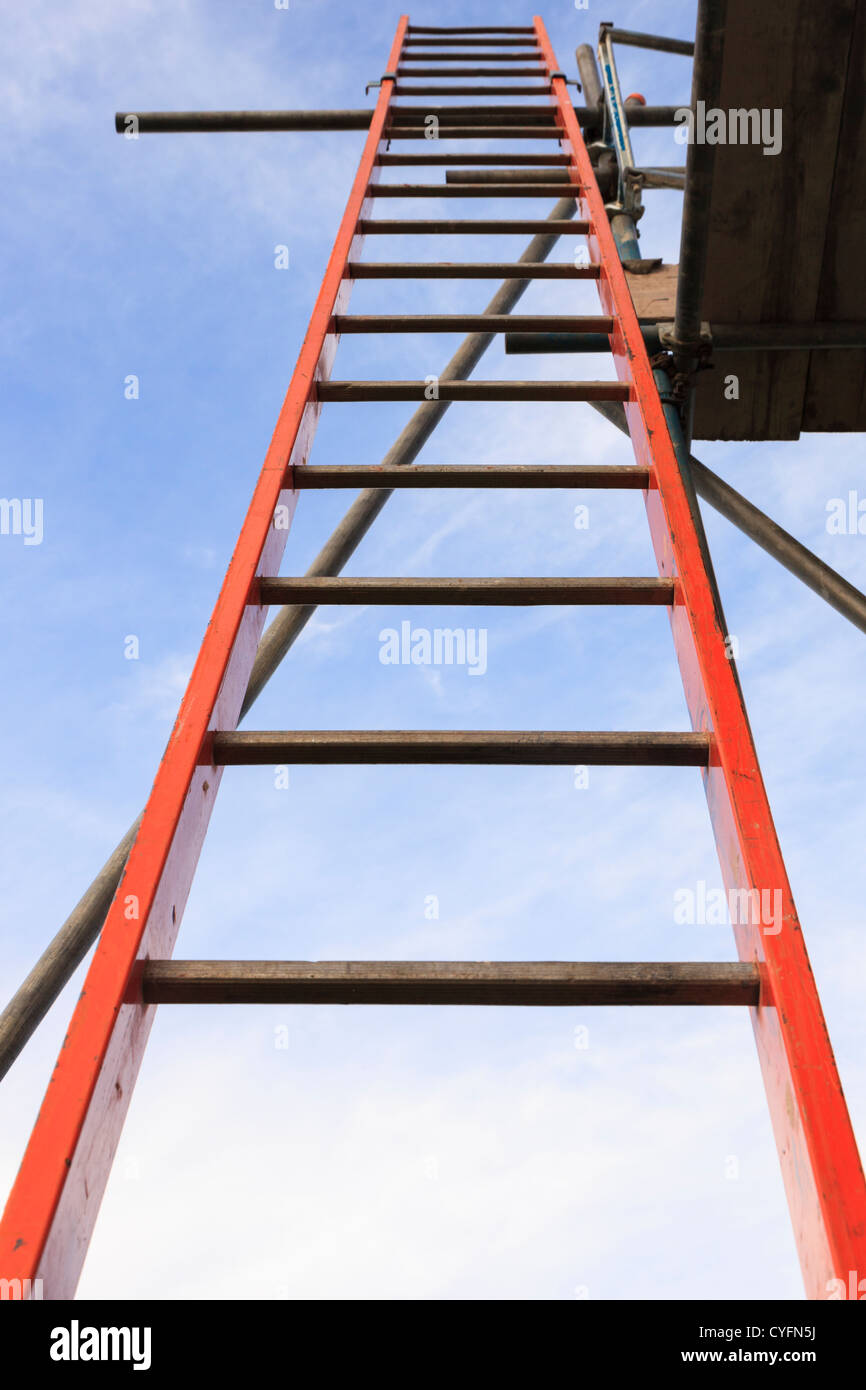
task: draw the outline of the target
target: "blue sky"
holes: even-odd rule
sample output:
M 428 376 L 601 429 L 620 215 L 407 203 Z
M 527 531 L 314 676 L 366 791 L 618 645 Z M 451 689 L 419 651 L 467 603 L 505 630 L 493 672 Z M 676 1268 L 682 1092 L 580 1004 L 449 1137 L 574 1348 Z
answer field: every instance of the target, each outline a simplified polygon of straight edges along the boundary
M 361 150 L 361 133 L 117 137 L 115 109 L 359 107 L 383 67 L 400 10 L 294 0 L 288 13 L 260 3 L 77 3 L 20 7 L 7 18 L 11 60 L 3 77 L 4 139 L 3 496 L 44 499 L 43 543 L 0 535 L 3 682 L 0 995 L 9 996 L 146 799 L 282 400 Z M 159 1012 L 79 1292 L 91 1297 L 670 1299 L 803 1296 L 749 1022 L 740 1011 L 243 1008 Z M 734 959 L 730 928 L 674 924 L 676 890 L 720 881 L 699 775 L 692 770 L 594 769 L 581 789 L 568 768 L 294 768 L 283 791 L 269 768 L 227 770 L 177 947 L 179 957 L 442 959 Z M 467 610 L 464 614 L 337 608 L 317 614 L 245 724 L 249 728 L 687 728 L 686 712 L 665 614 L 654 610 Z M 708 509 L 705 517 L 761 761 L 855 1124 L 866 1121 L 861 991 L 864 810 L 860 704 L 866 669 L 863 637 Z M 639 494 L 408 492 L 393 498 L 346 572 L 371 575 L 653 574 L 652 555 Z M 866 586 L 864 538 L 826 533 L 826 503 L 859 484 L 863 449 L 857 437 L 805 436 L 798 444 L 702 445 L 695 451 L 860 587 Z M 421 456 L 422 462 L 630 462 L 630 444 L 585 405 L 453 405 Z M 0 1189 L 11 1184 L 80 982 L 78 975 L 0 1089 Z M 488 672 L 381 665 L 379 631 L 405 620 L 488 629 Z M 378 463 L 412 411 L 408 405 L 326 406 L 313 461 Z M 574 45 L 595 39 L 599 19 L 689 37 L 695 7 L 632 3 L 586 12 L 560 0 L 544 14 L 559 60 L 572 72 Z M 438 371 L 460 340 L 427 336 L 343 340 L 335 377 L 416 378 Z M 363 283 L 353 292 L 353 312 L 483 310 L 494 283 Z M 352 497 L 343 492 L 306 494 L 297 510 L 282 572 L 303 573 Z M 622 85 L 660 103 L 688 99 L 689 61 L 621 49 Z M 612 376 L 608 359 L 506 358 L 497 342 L 475 377 Z M 492 258 L 520 253 L 521 238 L 403 245 L 376 237 L 369 258 Z M 679 196 L 648 192 L 643 254 L 677 260 Z M 411 13 L 415 23 L 528 23 L 521 6 L 463 1 Z M 680 163 L 671 131 L 637 133 L 639 160 Z M 520 303 L 524 312 L 565 309 L 562 288 L 536 284 Z M 569 312 L 595 310 L 593 287 L 568 288 Z M 290 269 L 274 269 L 275 245 L 290 247 Z M 139 400 L 123 398 L 128 374 L 140 377 Z M 573 526 L 578 503 L 591 509 L 588 529 Z M 127 636 L 139 637 L 139 660 L 123 658 Z

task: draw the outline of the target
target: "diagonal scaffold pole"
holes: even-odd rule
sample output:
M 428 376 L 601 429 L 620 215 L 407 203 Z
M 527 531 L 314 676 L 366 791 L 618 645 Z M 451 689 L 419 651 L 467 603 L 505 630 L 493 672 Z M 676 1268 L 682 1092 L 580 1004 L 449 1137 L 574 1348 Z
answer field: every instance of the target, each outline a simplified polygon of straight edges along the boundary
M 866 595 L 847 580 L 697 458 L 689 452 L 688 460 L 695 493 L 833 608 L 861 631 L 866 632 Z M 624 434 L 629 434 L 624 408 L 618 403 L 591 402 L 592 407 Z

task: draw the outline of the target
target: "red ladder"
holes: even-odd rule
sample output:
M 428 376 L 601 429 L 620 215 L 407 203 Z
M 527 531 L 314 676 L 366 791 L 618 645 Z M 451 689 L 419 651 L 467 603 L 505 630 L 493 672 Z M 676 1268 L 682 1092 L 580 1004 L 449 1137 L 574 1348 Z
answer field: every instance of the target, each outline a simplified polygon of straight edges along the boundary
M 736 675 L 728 655 L 698 529 L 578 119 L 541 19 L 522 29 L 417 29 L 400 20 L 355 180 L 285 401 L 204 641 L 0 1226 L 0 1276 L 43 1281 L 44 1297 L 68 1298 L 76 1286 L 158 1002 L 192 1001 L 516 1004 L 633 1003 L 745 1004 L 749 1005 L 808 1297 L 827 1297 L 828 1281 L 866 1270 L 866 1197 L 862 1169 L 758 764 Z M 686 764 L 700 766 L 727 892 L 781 892 L 782 926 L 777 932 L 751 920 L 734 926 L 740 964 L 172 962 L 170 958 L 225 764 L 291 762 L 608 763 Z M 396 599 L 424 603 L 661 603 L 667 605 L 693 729 L 684 733 L 436 732 L 235 732 L 268 604 L 382 602 Z M 605 468 L 314 468 L 307 463 L 323 401 L 424 399 L 425 382 L 341 382 L 329 380 L 340 332 L 381 331 L 383 321 L 345 314 L 352 280 L 367 276 L 593 277 L 598 283 L 602 315 L 591 317 L 439 316 L 395 319 L 390 326 L 426 330 L 536 328 L 608 333 L 618 380 L 607 382 L 440 382 L 439 399 L 623 401 L 637 465 Z M 470 580 L 295 579 L 276 578 L 299 490 L 360 484 L 371 486 L 584 486 L 641 488 L 660 575 L 656 579 Z M 449 156 L 386 154 L 390 140 L 419 139 L 418 109 L 391 105 L 395 95 L 543 93 L 546 106 L 443 108 L 439 139 L 492 137 L 557 140 L 561 155 L 457 156 L 455 163 L 515 163 L 567 170 L 579 217 L 574 221 L 505 220 L 388 222 L 371 220 L 372 201 L 394 190 L 377 182 L 385 164 L 449 163 Z M 586 234 L 591 264 L 377 264 L 359 260 L 365 232 L 554 231 Z M 562 196 L 563 185 L 538 181 L 400 187 L 399 196 Z M 509 78 L 503 86 L 409 85 L 412 76 Z M 528 74 L 542 79 L 540 88 L 514 84 Z M 486 60 L 523 66 L 478 68 Z

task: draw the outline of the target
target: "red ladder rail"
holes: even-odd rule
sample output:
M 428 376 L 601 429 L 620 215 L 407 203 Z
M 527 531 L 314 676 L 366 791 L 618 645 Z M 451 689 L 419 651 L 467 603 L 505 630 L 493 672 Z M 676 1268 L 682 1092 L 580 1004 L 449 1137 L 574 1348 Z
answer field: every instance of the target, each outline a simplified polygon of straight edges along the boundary
M 73 1296 L 154 1016 L 154 1008 L 142 1003 L 140 977 L 146 959 L 170 957 L 221 777 L 208 752 L 213 730 L 235 728 L 267 610 L 248 600 L 258 575 L 278 572 L 298 494 L 291 489 L 291 464 L 306 464 L 321 408 L 316 385 L 328 377 L 337 346 L 332 317 L 346 311 L 351 287 L 346 267 L 362 250 L 356 224 L 371 213 L 370 185 L 375 182 L 394 81 L 383 80 L 359 166 L 296 366 L 241 532 L 120 884 L 111 907 L 0 1226 L 0 1266 L 5 1277 L 42 1278 L 44 1295 L 56 1299 Z M 402 17 L 389 56 L 388 71 L 395 71 L 409 23 Z
M 752 1012 L 753 1025 L 807 1296 L 826 1299 L 830 1281 L 866 1269 L 866 1186 L 858 1150 L 760 770 L 742 697 L 719 625 L 699 540 L 629 290 L 565 80 L 554 77 L 552 98 L 573 181 L 580 187 L 579 215 L 594 224 L 588 239 L 591 257 L 600 264 L 599 293 L 603 309 L 618 320 L 611 341 L 618 377 L 634 387 L 625 409 L 637 464 L 653 468 L 651 485 L 644 496 L 660 576 L 678 580 L 670 621 L 693 729 L 714 734 L 714 749 L 704 781 L 719 860 L 727 891 L 780 892 L 782 929 L 776 936 L 750 923 L 734 925 L 739 959 L 760 965 L 763 1001 Z M 558 66 L 542 19 L 533 20 L 541 51 L 553 71 Z

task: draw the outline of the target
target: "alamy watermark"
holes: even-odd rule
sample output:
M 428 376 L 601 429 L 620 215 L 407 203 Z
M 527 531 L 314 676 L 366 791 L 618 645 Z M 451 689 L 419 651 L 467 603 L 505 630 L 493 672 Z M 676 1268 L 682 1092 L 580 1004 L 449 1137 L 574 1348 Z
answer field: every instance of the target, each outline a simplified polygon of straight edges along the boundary
M 409 620 L 403 620 L 399 629 L 387 628 L 379 632 L 379 661 L 384 665 L 404 665 L 466 666 L 470 676 L 481 676 L 487 672 L 487 629 L 481 628 L 428 629 L 423 627 L 413 628 Z
M 678 108 L 674 114 L 674 138 L 679 144 L 740 145 L 763 145 L 763 155 L 776 156 L 782 149 L 782 108 L 732 108 L 727 111 L 713 107 L 708 108 L 703 100 L 697 100 L 695 111 L 688 107 Z
M 766 889 L 740 889 L 708 888 L 706 881 L 698 880 L 694 888 L 680 888 L 674 892 L 674 922 L 678 925 L 747 925 L 760 926 L 765 936 L 779 935 L 783 924 L 782 888 Z
M 866 1278 L 859 1278 L 858 1271 L 849 1270 L 847 1282 L 841 1278 L 835 1278 L 828 1281 L 825 1285 L 827 1296 L 827 1301 L 840 1301 L 844 1300 L 857 1301 L 866 1301 Z
M 32 1278 L 0 1278 L 0 1301 L 26 1301 L 43 1299 L 43 1278 Z
M 152 1331 L 150 1327 L 129 1327 L 83 1326 L 74 1318 L 68 1326 L 56 1326 L 51 1333 L 50 1358 L 55 1361 L 131 1361 L 133 1370 L 148 1370 L 151 1365 Z
M 44 504 L 42 498 L 0 498 L 0 536 L 23 536 L 25 545 L 41 545 L 43 538 L 43 520 Z
M 861 498 L 856 490 L 849 490 L 847 498 L 830 498 L 826 504 L 827 517 L 825 525 L 827 533 L 833 535 L 866 535 L 866 497 Z

